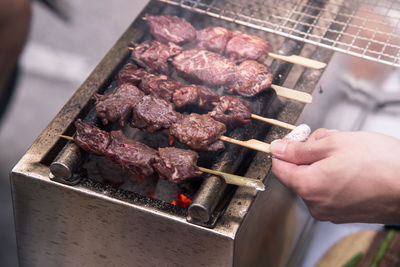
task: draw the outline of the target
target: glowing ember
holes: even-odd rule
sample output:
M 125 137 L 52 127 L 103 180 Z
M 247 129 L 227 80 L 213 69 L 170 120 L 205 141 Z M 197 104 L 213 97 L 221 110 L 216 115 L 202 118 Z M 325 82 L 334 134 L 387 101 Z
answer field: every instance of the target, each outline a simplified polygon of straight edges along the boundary
M 148 192 L 148 195 L 150 198 L 154 198 L 154 193 L 150 192 L 149 194 Z
M 180 194 L 177 196 L 178 206 L 185 208 L 188 208 L 189 207 L 191 203 L 191 199 L 187 197 L 183 194 Z
M 171 204 L 176 205 L 176 201 L 174 199 L 171 203 Z
M 174 141 L 174 138 L 171 136 L 169 136 L 169 145 L 172 146 Z

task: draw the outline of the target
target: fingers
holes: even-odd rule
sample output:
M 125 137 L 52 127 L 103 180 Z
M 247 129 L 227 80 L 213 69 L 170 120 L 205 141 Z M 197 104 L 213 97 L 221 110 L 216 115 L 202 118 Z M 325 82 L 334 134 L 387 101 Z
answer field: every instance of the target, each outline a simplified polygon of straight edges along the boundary
M 307 167 L 310 167 L 307 165 L 301 165 L 299 166 L 295 164 L 277 159 L 278 158 L 273 158 L 272 163 L 272 171 L 277 178 L 284 184 L 288 187 L 297 192 L 298 187 L 299 189 L 299 184 L 302 179 L 300 178 L 305 176 L 305 172 Z
M 325 129 L 318 129 L 310 135 L 309 139 L 305 142 L 296 142 L 285 139 L 272 141 L 270 149 L 273 156 L 282 160 L 296 164 L 310 164 L 325 158 L 328 156 L 332 148 L 329 142 L 326 137 L 330 136 L 336 132 L 331 130 Z

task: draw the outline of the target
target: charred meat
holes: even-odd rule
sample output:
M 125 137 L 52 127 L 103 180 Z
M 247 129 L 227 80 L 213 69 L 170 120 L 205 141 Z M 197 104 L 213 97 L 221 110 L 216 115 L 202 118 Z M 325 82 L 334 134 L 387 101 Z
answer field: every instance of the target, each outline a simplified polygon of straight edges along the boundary
M 102 130 L 94 126 L 84 122 L 79 118 L 75 123 L 76 130 L 76 134 L 74 138 L 76 144 L 87 152 L 99 155 L 103 155 L 107 148 L 110 143 L 110 137 L 109 133 Z
M 149 24 L 151 32 L 154 38 L 159 41 L 165 43 L 172 42 L 177 44 L 181 43 L 192 42 L 196 39 L 196 31 L 194 27 L 188 22 L 185 19 L 174 16 L 160 15 L 162 16 L 154 16 L 147 14 L 145 16 Z
M 132 175 L 139 175 L 148 176 L 153 174 L 154 170 L 152 166 L 158 156 L 156 149 L 151 148 L 144 144 L 133 139 L 126 137 L 121 130 L 118 131 L 112 131 L 110 134 L 111 140 L 110 144 L 106 150 L 105 154 L 106 158 L 115 163 Z
M 245 124 L 250 122 L 252 106 L 251 102 L 244 100 L 234 96 L 222 96 L 217 106 L 209 113 L 214 119 L 227 125 L 233 126 Z
M 161 74 L 157 75 L 151 75 L 153 74 L 145 76 L 142 80 L 142 81 L 139 86 L 145 93 L 151 95 L 170 101 L 172 98 L 173 93 L 179 88 L 180 88 L 180 82 L 177 81 L 165 75 Z
M 159 156 L 156 160 L 153 166 L 161 178 L 162 177 L 167 178 L 171 182 L 176 183 L 201 175 L 202 173 L 197 166 L 198 155 L 195 151 L 187 150 L 171 147 L 166 148 L 159 148 L 158 150 Z
M 225 28 L 221 27 L 208 27 L 202 30 L 198 31 L 197 30 L 196 40 L 196 44 L 197 48 L 211 51 L 217 53 L 222 54 L 220 55 L 224 54 L 225 48 L 228 41 L 232 36 L 232 32 Z
M 231 80 L 236 70 L 236 66 L 234 62 L 216 53 L 204 50 L 196 49 L 193 49 L 184 51 L 173 59 L 173 65 L 186 77 L 187 77 L 194 82 L 207 84 L 213 86 L 217 86 L 222 85 L 226 83 Z
M 271 71 L 268 66 L 264 65 L 253 60 L 246 60 L 241 63 L 238 67 L 234 78 L 228 85 L 226 89 L 230 93 L 236 93 L 243 96 L 247 97 L 251 97 L 263 91 L 268 89 L 271 85 L 273 77 Z
M 131 112 L 132 108 L 144 95 L 137 87 L 129 83 L 125 83 L 120 85 L 113 90 L 109 93 L 105 95 L 94 94 L 97 115 L 101 118 L 104 125 L 109 122 L 113 122 L 118 121 L 121 126 L 124 126 Z
M 224 124 L 214 120 L 208 115 L 201 115 L 193 113 L 189 115 L 185 115 L 179 120 L 169 128 L 170 134 L 177 138 L 180 142 L 185 144 L 192 148 L 197 150 L 210 151 L 215 151 L 224 148 L 224 144 L 218 139 L 226 132 L 226 128 Z
M 130 83 L 137 86 L 145 76 L 151 74 L 143 69 L 139 68 L 135 65 L 128 62 L 118 74 L 118 84 L 129 83 Z
M 173 102 L 177 108 L 181 108 L 189 106 L 194 106 L 198 107 L 202 109 L 208 110 L 212 108 L 212 102 L 219 102 L 219 95 L 214 92 L 215 91 L 205 86 L 195 85 L 186 85 L 188 86 L 183 86 L 179 89 L 173 94 Z
M 131 122 L 132 127 L 143 129 L 148 132 L 153 133 L 163 128 L 168 129 L 171 125 L 177 121 L 180 116 L 180 114 L 175 111 L 171 103 L 163 99 L 149 95 L 146 95 L 137 103 L 133 109 L 132 121 Z
M 170 75 L 171 71 L 168 63 L 168 59 L 182 52 L 182 47 L 170 42 L 164 44 L 158 41 L 146 41 L 141 44 L 136 46 L 132 52 L 131 56 L 134 61 L 138 64 L 143 67 L 148 71 L 156 71 L 154 72 Z
M 243 61 L 247 59 L 252 60 L 263 61 L 267 57 L 269 52 L 271 51 L 271 47 L 268 42 L 254 35 L 247 34 L 240 31 L 234 31 L 232 37 L 227 43 L 225 50 L 225 55 L 231 59 L 239 62 Z

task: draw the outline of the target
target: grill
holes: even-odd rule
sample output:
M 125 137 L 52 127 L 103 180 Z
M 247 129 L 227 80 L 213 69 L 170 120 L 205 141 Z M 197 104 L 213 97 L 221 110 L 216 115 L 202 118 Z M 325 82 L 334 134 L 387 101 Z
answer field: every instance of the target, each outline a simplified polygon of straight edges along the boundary
M 60 138 L 60 134 L 73 135 L 75 131 L 73 123 L 78 117 L 94 124 L 98 123 L 91 98 L 94 92 L 106 93 L 115 87 L 116 75 L 123 65 L 130 61 L 128 46 L 132 41 L 138 43 L 151 38 L 147 24 L 142 18 L 146 13 L 175 15 L 185 18 L 198 28 L 213 25 L 221 25 L 230 29 L 241 29 L 268 40 L 274 48 L 285 54 L 299 54 L 320 61 L 329 62 L 333 51 L 306 44 L 296 39 L 287 38 L 256 29 L 247 29 L 237 21 L 221 20 L 182 7 L 152 0 L 116 43 L 82 85 L 42 133 L 12 171 L 11 180 L 17 236 L 19 261 L 21 265 L 34 265 L 50 266 L 62 263 L 67 265 L 170 266 L 272 266 L 295 265 L 301 257 L 305 242 L 310 235 L 311 219 L 298 199 L 277 181 L 270 172 L 271 162 L 268 154 L 255 152 L 235 145 L 228 145 L 224 151 L 213 156 L 211 166 L 215 169 L 263 180 L 268 190 L 259 194 L 253 189 L 228 186 L 217 176 L 209 176 L 196 186 L 191 205 L 186 209 L 138 192 L 110 186 L 93 180 L 82 170 L 86 155 L 73 143 Z M 269 59 L 268 63 L 275 75 L 274 84 L 288 86 L 311 94 L 323 72 Z M 253 99 L 254 113 L 294 124 L 305 106 L 298 102 L 278 99 L 272 90 Z M 228 136 L 243 140 L 253 138 L 270 142 L 287 134 L 286 130 L 253 121 L 250 125 L 231 130 Z M 318 2 L 308 1 L 310 16 L 302 16 L 294 28 L 303 33 L 309 32 L 323 6 Z M 207 8 L 210 13 L 216 6 L 216 0 Z M 201 2 L 190 8 L 200 8 Z
M 310 2 L 305 0 L 291 1 L 279 1 L 279 5 L 273 1 L 253 1 L 245 6 L 242 1 L 236 0 L 219 1 L 197 0 L 159 0 L 207 15 L 260 30 L 276 34 L 296 40 L 382 63 L 396 67 L 400 67 L 400 4 L 394 0 L 383 1 L 361 0 L 354 1 L 322 0 Z M 305 32 L 301 27 L 306 27 Z

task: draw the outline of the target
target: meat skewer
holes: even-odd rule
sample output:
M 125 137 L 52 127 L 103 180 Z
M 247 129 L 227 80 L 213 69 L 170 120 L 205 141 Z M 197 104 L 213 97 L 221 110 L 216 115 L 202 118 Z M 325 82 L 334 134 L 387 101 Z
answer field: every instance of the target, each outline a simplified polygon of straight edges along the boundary
M 254 35 L 247 34 L 240 31 L 236 31 L 232 32 L 225 28 L 221 27 L 210 27 L 197 31 L 194 28 L 191 24 L 182 18 L 164 15 L 158 16 L 147 15 L 143 18 L 148 21 L 152 34 L 156 40 L 163 42 L 173 42 L 177 44 L 188 42 L 195 42 L 198 48 L 209 50 L 217 53 L 224 54 L 229 58 L 240 61 L 248 59 L 262 61 L 268 56 L 275 59 L 316 69 L 322 69 L 326 67 L 325 63 L 295 55 L 287 56 L 276 54 L 271 52 L 271 47 L 268 42 Z
M 216 53 L 195 48 L 174 55 L 172 63 L 179 73 L 183 77 L 197 83 L 207 84 L 213 86 L 219 86 L 224 85 L 230 93 L 235 93 L 247 97 L 251 97 L 270 88 L 276 91 L 277 95 L 287 98 L 305 103 L 311 103 L 312 99 L 311 95 L 307 93 L 275 85 L 272 85 L 273 75 L 268 67 L 253 60 L 245 60 L 237 67 L 235 62 Z M 162 48 L 155 49 L 152 47 L 163 44 L 156 41 L 148 41 L 131 49 L 132 51 L 132 58 L 141 65 L 147 68 L 159 64 L 162 57 L 167 65 L 166 58 L 157 54 L 168 54 L 171 49 L 164 45 L 164 50 L 167 49 L 167 52 L 161 53 Z M 145 53 L 148 47 L 154 53 Z M 142 51 L 142 53 L 135 53 L 136 49 Z M 148 61 L 156 60 L 157 64 Z M 156 42 L 150 46 L 148 42 Z M 155 51 L 159 52 L 155 54 Z M 152 70 L 157 71 L 157 69 Z
M 251 187 L 257 190 L 264 191 L 266 186 L 260 180 L 244 177 L 196 166 L 198 155 L 195 151 L 185 150 L 171 147 L 167 148 L 159 148 L 158 151 L 132 139 L 128 138 L 120 131 L 113 131 L 109 133 L 101 130 L 96 127 L 78 120 L 76 121 L 77 131 L 75 137 L 60 135 L 61 137 L 74 142 L 85 151 L 102 155 L 120 166 L 129 173 L 135 175 L 150 175 L 156 172 L 163 178 L 167 178 L 170 182 L 177 183 L 199 175 L 203 172 L 208 173 L 222 177 L 226 183 L 240 186 Z M 104 143 L 98 144 L 98 136 L 107 136 L 108 142 Z M 113 143 L 117 144 L 111 149 Z M 100 146 L 105 148 L 99 150 Z M 119 150 L 114 150 L 116 146 Z M 148 153 L 143 153 L 144 149 Z

